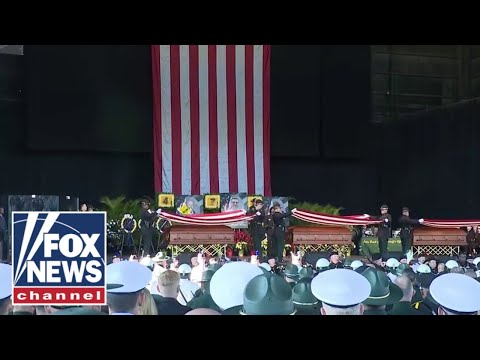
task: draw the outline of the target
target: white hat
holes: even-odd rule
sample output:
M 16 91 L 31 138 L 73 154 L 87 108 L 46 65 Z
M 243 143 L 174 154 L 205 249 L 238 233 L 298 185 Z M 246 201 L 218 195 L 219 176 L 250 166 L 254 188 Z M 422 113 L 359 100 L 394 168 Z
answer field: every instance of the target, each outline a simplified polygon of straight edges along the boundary
M 144 265 L 145 266 L 149 267 L 154 265 L 154 263 L 150 256 L 148 254 L 147 256 L 141 259 L 140 264 Z
M 424 264 L 422 264 L 418 266 L 416 270 L 417 273 L 431 273 L 431 269 L 428 265 Z
M 169 259 L 168 258 L 163 252 L 158 252 L 152 260 L 154 262 L 159 262 L 165 260 Z
M 155 278 L 157 278 L 164 272 L 168 270 L 159 265 L 155 264 L 153 271 L 153 277 Z
M 452 269 L 456 267 L 459 267 L 459 265 L 457 261 L 453 260 L 448 260 L 445 265 L 447 268 L 451 270 Z
M 450 273 L 435 278 L 431 284 L 429 290 L 431 295 L 436 302 L 447 310 L 450 310 L 454 312 L 469 313 L 480 311 L 480 283 L 474 279 L 462 274 Z
M 328 259 L 324 258 L 320 258 L 316 263 L 316 268 L 324 268 L 329 267 L 330 263 Z
M 400 264 L 398 260 L 394 258 L 389 258 L 386 262 L 386 266 L 390 268 L 397 268 Z
M 473 263 L 476 267 L 477 265 L 480 261 L 480 257 L 476 257 L 473 261 Z
M 152 278 L 152 272 L 145 266 L 137 262 L 127 261 L 123 261 L 115 263 L 109 264 L 106 269 L 107 277 L 107 292 L 112 293 L 133 293 L 141 290 L 146 287 Z
M 267 263 L 261 263 L 259 266 L 263 268 L 269 272 L 271 271 L 271 266 Z
M 226 310 L 243 304 L 243 293 L 249 281 L 255 277 L 264 273 L 258 266 L 245 262 L 232 262 L 224 265 L 214 274 L 210 282 L 210 293 L 214 302 L 222 309 Z
M 332 269 L 319 274 L 312 280 L 311 287 L 312 292 L 315 297 L 324 303 L 336 307 L 347 307 L 354 306 L 363 302 L 369 297 L 371 290 L 371 286 L 368 280 L 363 276 L 357 272 L 345 269 Z
M 4 299 L 11 296 L 12 294 L 12 266 L 8 264 L 6 264 L 0 263 L 0 299 Z
M 183 264 L 179 266 L 178 271 L 179 273 L 183 275 L 186 274 L 190 274 L 192 270 L 192 268 L 187 264 Z
M 364 265 L 362 261 L 358 260 L 354 260 L 351 264 L 351 268 L 354 270 L 355 270 L 360 267 Z

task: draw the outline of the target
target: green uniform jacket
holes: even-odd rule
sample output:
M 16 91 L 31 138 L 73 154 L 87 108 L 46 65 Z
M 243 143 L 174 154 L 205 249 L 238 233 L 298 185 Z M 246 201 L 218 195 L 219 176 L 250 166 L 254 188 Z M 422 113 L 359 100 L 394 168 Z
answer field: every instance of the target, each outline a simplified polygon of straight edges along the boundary
M 388 312 L 388 315 L 424 315 L 423 313 L 415 309 L 410 302 L 406 301 L 403 301 L 396 304 L 394 304 L 392 310 Z

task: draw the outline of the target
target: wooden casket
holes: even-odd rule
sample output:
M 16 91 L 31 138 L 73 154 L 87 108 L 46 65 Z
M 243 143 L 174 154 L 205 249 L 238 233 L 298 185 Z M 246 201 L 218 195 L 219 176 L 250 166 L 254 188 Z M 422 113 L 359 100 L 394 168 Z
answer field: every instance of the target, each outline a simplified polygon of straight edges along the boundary
M 352 248 L 352 231 L 346 227 L 321 226 L 303 227 L 292 227 L 287 230 L 287 238 L 289 243 L 296 249 L 301 249 L 305 251 L 331 251 L 335 250 L 345 255 L 349 256 Z
M 458 255 L 462 247 L 467 245 L 466 236 L 466 232 L 463 230 L 455 228 L 443 228 L 421 227 L 413 229 L 413 250 L 415 255 L 418 255 L 422 253 L 427 253 L 433 255 L 447 256 Z
M 225 254 L 226 246 L 234 244 L 234 230 L 227 226 L 205 226 L 183 225 L 175 225 L 169 229 L 169 246 L 172 250 L 174 254 L 185 252 L 195 252 L 204 251 L 205 253 L 213 256 Z

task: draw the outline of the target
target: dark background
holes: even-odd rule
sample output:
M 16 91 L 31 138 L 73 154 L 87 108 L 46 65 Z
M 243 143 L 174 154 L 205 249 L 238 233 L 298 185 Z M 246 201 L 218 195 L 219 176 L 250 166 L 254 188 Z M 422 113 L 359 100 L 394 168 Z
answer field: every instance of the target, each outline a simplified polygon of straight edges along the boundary
M 271 155 L 272 188 L 274 195 L 293 196 L 298 200 L 332 204 L 344 207 L 346 213 L 376 213 L 382 203 L 390 204 L 395 218 L 402 205 L 410 205 L 414 215 L 428 217 L 478 217 L 479 147 L 478 143 L 480 107 L 474 102 L 444 110 L 415 115 L 394 124 L 381 126 L 372 123 L 371 79 L 371 51 L 368 45 L 333 45 L 289 46 L 273 45 L 271 61 Z M 24 47 L 24 56 L 0 55 L 0 148 L 0 194 L 44 194 L 77 195 L 83 200 L 96 201 L 102 196 L 124 195 L 131 197 L 153 194 L 152 113 L 151 63 L 149 47 L 140 45 L 28 46 Z

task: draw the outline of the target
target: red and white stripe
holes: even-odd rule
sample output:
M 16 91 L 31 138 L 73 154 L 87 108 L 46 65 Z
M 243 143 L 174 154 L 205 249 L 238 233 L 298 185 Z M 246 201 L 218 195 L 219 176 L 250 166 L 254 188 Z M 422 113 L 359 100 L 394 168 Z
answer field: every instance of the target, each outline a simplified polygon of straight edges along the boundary
M 223 213 L 201 214 L 191 215 L 178 215 L 165 212 L 160 212 L 159 217 L 175 223 L 190 225 L 204 225 L 202 226 L 227 225 L 232 224 L 240 222 L 249 221 L 253 219 L 254 215 L 246 215 L 246 212 L 242 210 L 238 211 L 235 211 Z
M 154 142 L 155 192 L 170 192 L 180 195 L 190 195 L 210 193 L 243 193 L 271 196 L 270 175 L 270 45 L 152 45 L 152 65 L 154 105 Z
M 458 228 L 470 226 L 476 226 L 480 225 L 480 220 L 441 220 L 425 219 L 423 223 L 424 226 L 439 228 Z
M 364 215 L 343 216 L 339 216 L 323 214 L 305 211 L 294 209 L 291 214 L 298 219 L 303 221 L 320 225 L 333 226 L 358 226 L 378 224 L 383 221 L 374 220 L 370 220 Z

